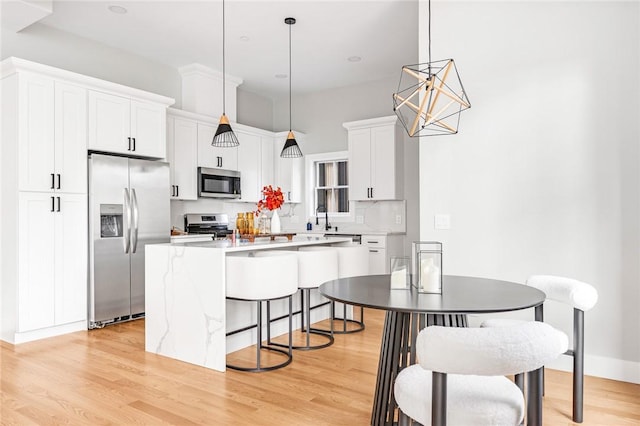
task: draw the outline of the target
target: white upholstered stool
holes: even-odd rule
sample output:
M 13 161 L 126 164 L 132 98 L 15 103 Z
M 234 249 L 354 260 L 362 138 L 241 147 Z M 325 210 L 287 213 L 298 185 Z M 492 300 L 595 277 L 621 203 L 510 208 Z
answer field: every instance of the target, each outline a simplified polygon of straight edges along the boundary
M 298 288 L 301 292 L 301 330 L 305 335 L 305 343 L 301 345 L 293 345 L 293 349 L 306 350 L 319 349 L 329 346 L 334 343 L 333 332 L 333 328 L 327 331 L 315 329 L 311 327 L 311 299 L 310 294 L 312 289 L 316 289 L 323 283 L 338 278 L 338 255 L 336 250 L 331 248 L 324 250 L 305 250 L 308 248 L 302 247 L 296 252 L 298 265 Z M 311 344 L 311 334 L 322 336 L 327 341 L 321 344 Z
M 348 243 L 342 243 L 328 247 L 320 246 L 305 247 L 304 250 L 328 250 L 333 249 L 337 251 L 338 255 L 338 278 L 347 278 L 356 276 L 369 275 L 369 255 L 367 247 L 359 244 L 347 242 Z M 331 302 L 332 319 L 338 321 L 342 322 L 342 329 L 337 329 L 332 325 L 334 334 L 342 334 L 353 333 L 361 331 L 365 328 L 364 319 L 364 308 L 360 306 L 360 320 L 352 319 L 347 319 L 347 305 L 343 305 L 342 317 L 335 317 L 335 302 Z M 349 323 L 357 325 L 355 328 L 348 329 Z
M 292 295 L 296 293 L 298 288 L 298 265 L 296 253 L 280 251 L 273 251 L 269 252 L 262 252 L 260 257 L 250 256 L 239 256 L 227 255 L 226 260 L 226 298 L 243 301 L 255 301 L 257 305 L 256 367 L 243 367 L 235 365 L 227 364 L 228 368 L 243 371 L 257 372 L 273 370 L 288 365 L 292 360 Z M 289 340 L 288 351 L 268 346 L 270 325 L 269 311 L 267 315 L 267 345 L 262 344 L 262 302 L 274 300 L 283 298 L 289 298 L 289 311 L 288 315 L 289 327 Z M 262 366 L 261 359 L 261 353 L 262 349 L 278 352 L 286 356 L 286 360 L 276 365 Z M 265 273 L 270 271 L 277 271 L 277 273 Z M 234 334 L 233 330 L 226 335 Z
M 579 423 L 583 422 L 584 357 L 584 312 L 594 307 L 598 299 L 597 290 L 591 285 L 574 279 L 547 275 L 533 275 L 527 281 L 527 285 L 534 287 L 544 292 L 548 300 L 554 300 L 565 304 L 573 308 L 573 349 L 566 351 L 566 355 L 573 356 L 573 421 Z M 491 319 L 483 322 L 480 327 L 499 327 L 512 326 L 518 324 L 520 320 L 500 319 Z M 516 379 L 522 389 L 523 376 L 519 375 Z M 541 314 L 538 320 L 543 321 L 542 310 L 540 310 Z

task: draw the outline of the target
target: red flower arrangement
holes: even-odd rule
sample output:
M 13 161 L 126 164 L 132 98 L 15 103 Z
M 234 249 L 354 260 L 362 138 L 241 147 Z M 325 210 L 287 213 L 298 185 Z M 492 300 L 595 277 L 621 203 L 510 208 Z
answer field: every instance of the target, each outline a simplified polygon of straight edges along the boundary
M 264 198 L 258 202 L 257 207 L 256 216 L 264 209 L 273 210 L 280 208 L 284 201 L 284 197 L 280 187 L 274 190 L 271 185 L 263 186 L 262 193 Z

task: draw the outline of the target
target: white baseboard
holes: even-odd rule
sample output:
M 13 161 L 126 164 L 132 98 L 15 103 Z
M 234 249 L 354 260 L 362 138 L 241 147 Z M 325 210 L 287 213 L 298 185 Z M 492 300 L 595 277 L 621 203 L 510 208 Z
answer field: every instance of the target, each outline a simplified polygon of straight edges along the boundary
M 24 343 L 50 337 L 52 337 L 74 332 L 79 331 L 87 331 L 87 320 L 80 321 L 58 326 L 45 328 L 26 332 L 14 333 L 13 340 L 8 343 L 17 344 Z
M 585 375 L 598 377 L 638 384 L 640 384 L 640 363 L 612 358 L 593 355 L 585 354 Z M 545 366 L 549 368 L 558 370 L 572 372 L 573 359 L 569 356 L 563 356 Z

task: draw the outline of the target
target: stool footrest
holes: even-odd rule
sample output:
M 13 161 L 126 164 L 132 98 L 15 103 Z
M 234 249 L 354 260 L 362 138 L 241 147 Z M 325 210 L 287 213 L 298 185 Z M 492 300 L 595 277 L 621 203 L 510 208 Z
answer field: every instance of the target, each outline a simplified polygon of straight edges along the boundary
M 260 349 L 270 350 L 271 351 L 278 352 L 285 355 L 288 358 L 283 362 L 275 365 L 263 367 L 243 367 L 235 365 L 230 364 L 226 364 L 227 368 L 239 371 L 250 372 L 260 372 L 269 371 L 281 368 L 286 366 L 291 363 L 293 358 L 291 354 L 284 350 L 260 344 Z M 288 348 L 288 345 L 281 345 L 284 347 Z
M 308 333 L 322 336 L 327 338 L 327 342 L 322 344 L 316 345 L 301 345 L 292 345 L 293 350 L 315 350 L 324 348 L 330 346 L 334 343 L 334 337 L 329 334 L 329 331 L 316 330 L 312 327 Z M 269 345 L 277 346 L 282 347 L 288 347 L 288 345 L 280 343 L 274 342 L 268 342 Z M 306 333 L 306 330 L 301 329 L 300 332 Z

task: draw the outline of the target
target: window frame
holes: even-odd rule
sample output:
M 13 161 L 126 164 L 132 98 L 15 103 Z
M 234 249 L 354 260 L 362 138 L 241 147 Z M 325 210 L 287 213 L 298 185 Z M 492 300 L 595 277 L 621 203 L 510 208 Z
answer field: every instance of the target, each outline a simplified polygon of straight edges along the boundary
M 305 209 L 308 217 L 315 218 L 316 214 L 315 210 L 316 192 L 315 193 L 317 173 L 316 163 L 346 161 L 349 169 L 349 160 L 348 151 L 335 151 L 316 154 L 305 155 L 306 194 L 308 195 L 305 199 Z M 341 213 L 329 212 L 329 219 L 339 222 L 350 222 L 354 221 L 355 215 L 354 210 L 355 206 L 353 201 L 349 200 L 348 204 L 349 212 Z M 347 184 L 347 189 L 351 186 Z

